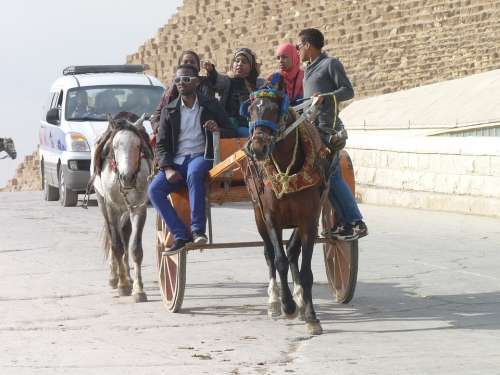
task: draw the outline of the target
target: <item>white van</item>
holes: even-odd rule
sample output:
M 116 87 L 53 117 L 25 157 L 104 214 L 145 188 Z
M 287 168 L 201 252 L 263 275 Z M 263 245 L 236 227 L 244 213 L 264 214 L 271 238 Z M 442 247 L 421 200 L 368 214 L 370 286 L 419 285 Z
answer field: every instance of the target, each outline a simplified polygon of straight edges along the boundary
M 79 193 L 84 193 L 90 177 L 90 166 L 91 150 L 96 140 L 107 128 L 107 114 L 115 115 L 123 111 L 131 112 L 140 116 L 144 113 L 152 114 L 159 102 L 164 90 L 163 86 L 159 80 L 144 73 L 145 67 L 141 65 L 101 65 L 97 66 L 72 66 L 64 69 L 63 76 L 56 80 L 51 88 L 39 132 L 41 174 L 45 200 L 50 201 L 59 200 L 63 206 L 76 206 Z M 151 132 L 150 122 L 145 122 L 146 129 Z

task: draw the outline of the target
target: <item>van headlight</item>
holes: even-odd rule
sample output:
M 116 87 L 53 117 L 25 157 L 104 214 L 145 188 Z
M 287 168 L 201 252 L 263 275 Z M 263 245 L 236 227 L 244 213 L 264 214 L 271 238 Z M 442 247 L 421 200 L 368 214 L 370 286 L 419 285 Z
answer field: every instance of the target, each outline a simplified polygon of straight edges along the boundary
M 67 151 L 83 152 L 90 151 L 90 148 L 86 138 L 82 134 L 78 133 L 70 133 L 66 135 L 67 141 Z

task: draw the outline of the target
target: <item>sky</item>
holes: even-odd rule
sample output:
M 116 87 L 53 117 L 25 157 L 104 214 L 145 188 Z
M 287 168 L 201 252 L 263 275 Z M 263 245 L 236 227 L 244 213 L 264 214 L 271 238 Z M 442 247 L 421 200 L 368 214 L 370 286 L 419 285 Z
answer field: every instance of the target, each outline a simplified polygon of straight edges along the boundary
M 4 186 L 8 180 L 14 176 L 16 166 L 29 154 L 36 150 L 42 109 L 52 82 L 61 75 L 64 68 L 70 65 L 121 64 L 126 62 L 126 56 L 135 52 L 146 40 L 155 36 L 159 28 L 166 24 L 183 0 L 143 0 L 139 1 L 127 0 L 44 0 L 13 0 L 3 3 L 0 17 L 0 137 L 10 137 L 14 139 L 18 153 L 18 160 L 5 159 L 0 161 L 0 187 Z

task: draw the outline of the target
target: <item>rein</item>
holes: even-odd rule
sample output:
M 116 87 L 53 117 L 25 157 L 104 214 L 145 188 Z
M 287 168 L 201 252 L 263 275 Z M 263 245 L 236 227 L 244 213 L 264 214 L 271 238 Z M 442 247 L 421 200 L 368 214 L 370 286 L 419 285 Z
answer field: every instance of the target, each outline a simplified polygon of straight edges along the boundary
M 283 185 L 281 191 L 276 191 L 275 184 L 271 184 L 271 186 L 278 199 L 280 199 L 286 194 L 290 193 L 290 188 L 289 184 L 290 176 L 291 169 L 295 163 L 298 151 L 299 141 L 299 132 L 296 128 L 296 136 L 293 154 L 292 159 L 285 172 L 282 171 L 275 159 L 271 153 L 270 157 L 277 172 L 277 176 L 271 176 L 264 167 L 268 180 L 274 180 L 278 183 Z
M 250 143 L 254 140 L 252 136 L 245 146 L 245 152 L 251 157 L 252 163 L 256 169 L 263 169 L 266 180 L 270 181 L 272 189 L 278 199 L 294 191 L 293 182 L 291 172 L 293 166 L 296 163 L 300 140 L 299 127 L 306 122 L 313 123 L 319 112 L 318 99 L 314 98 L 295 107 L 296 110 L 304 109 L 300 116 L 294 115 L 295 119 L 288 127 L 286 124 L 289 111 L 289 103 L 288 96 L 284 93 L 274 89 L 263 89 L 251 94 L 249 101 L 243 103 L 240 109 L 240 114 L 250 118 L 250 106 L 253 101 L 258 98 L 275 100 L 281 98 L 281 103 L 279 106 L 280 117 L 278 122 L 259 118 L 249 123 L 250 130 L 253 136 L 256 127 L 265 127 L 271 130 L 271 135 L 268 135 L 269 141 L 268 145 L 269 149 L 266 163 L 271 163 L 275 172 L 271 172 L 264 164 L 260 165 L 253 158 L 253 150 Z M 275 146 L 279 142 L 287 138 L 294 131 L 296 132 L 293 152 L 291 160 L 284 171 L 281 169 L 273 155 Z M 253 179 L 258 178 L 261 184 L 264 183 L 262 174 L 251 173 Z M 323 96 L 332 95 L 329 93 L 320 95 Z M 336 109 L 336 101 L 334 100 Z

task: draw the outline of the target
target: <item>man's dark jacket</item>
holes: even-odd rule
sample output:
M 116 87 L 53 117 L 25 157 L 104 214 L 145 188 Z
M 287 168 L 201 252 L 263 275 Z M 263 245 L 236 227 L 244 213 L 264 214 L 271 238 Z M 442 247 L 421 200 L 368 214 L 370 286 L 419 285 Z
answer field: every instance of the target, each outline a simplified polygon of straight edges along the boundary
M 180 96 L 163 108 L 161 112 L 156 147 L 156 155 L 160 168 L 170 167 L 174 165 L 174 159 L 177 153 L 181 122 L 181 100 Z M 200 120 L 200 125 L 205 138 L 205 158 L 210 160 L 214 158 L 213 141 L 212 133 L 202 126 L 209 120 L 215 121 L 220 129 L 222 137 L 228 137 L 232 136 L 227 115 L 222 107 L 217 101 L 198 94 L 198 103 L 201 109 Z

